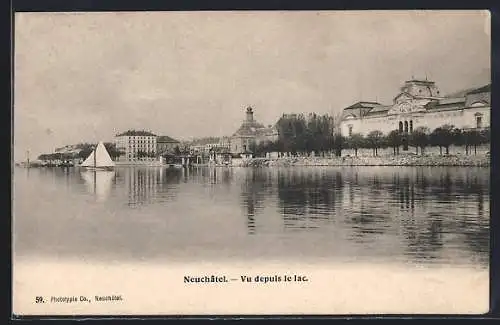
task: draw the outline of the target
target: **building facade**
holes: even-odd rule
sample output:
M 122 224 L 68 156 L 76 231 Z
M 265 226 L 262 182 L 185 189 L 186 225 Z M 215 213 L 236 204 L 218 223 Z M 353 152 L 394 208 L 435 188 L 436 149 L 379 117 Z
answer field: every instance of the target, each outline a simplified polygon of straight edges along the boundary
M 217 140 L 214 140 L 210 142 L 199 144 L 190 144 L 189 147 L 191 154 L 203 154 L 208 155 L 215 152 L 230 152 L 230 137 L 222 137 Z
M 244 154 L 252 152 L 252 146 L 257 145 L 261 143 L 274 141 L 278 140 L 278 128 L 271 126 L 266 127 L 262 124 L 254 120 L 252 107 L 247 107 L 245 119 L 240 127 L 230 138 L 230 150 L 232 154 Z
M 176 147 L 180 146 L 180 141 L 179 141 L 168 136 L 158 136 L 156 139 L 156 153 L 161 154 L 173 152 Z
M 117 150 L 121 151 L 122 153 L 118 159 L 118 161 L 148 161 L 156 159 L 157 141 L 157 136 L 149 131 L 143 131 L 129 130 L 115 136 L 115 143 Z
M 476 128 L 477 129 L 490 127 L 491 93 L 491 84 L 479 88 L 471 89 L 443 97 L 434 82 L 426 80 L 408 80 L 404 84 L 390 106 L 374 102 L 358 102 L 344 109 L 342 115 L 342 119 L 340 127 L 342 135 L 347 137 L 355 133 L 366 135 L 372 131 L 378 130 L 386 134 L 394 130 L 406 133 L 410 133 L 418 127 L 427 127 L 431 132 L 435 129 L 446 124 L 459 128 L 466 129 Z

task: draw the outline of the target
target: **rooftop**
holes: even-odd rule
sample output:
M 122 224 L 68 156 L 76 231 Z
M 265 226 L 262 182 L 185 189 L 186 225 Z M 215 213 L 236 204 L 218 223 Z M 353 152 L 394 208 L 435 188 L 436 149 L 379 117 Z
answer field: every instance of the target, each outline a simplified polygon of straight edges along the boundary
M 377 102 L 371 102 L 359 101 L 361 102 L 356 102 L 356 103 L 344 109 L 348 109 L 365 108 L 372 108 L 377 106 L 381 106 L 381 104 Z
M 427 84 L 431 85 L 436 83 L 433 81 L 418 79 L 411 79 L 413 80 L 408 80 L 404 82 L 407 83 L 418 83 Z
M 269 129 L 264 126 L 265 125 L 255 122 L 251 123 L 245 123 L 236 131 L 234 135 L 255 135 Z
M 385 112 L 389 110 L 391 107 L 392 106 L 382 105 L 378 105 L 380 106 L 376 106 L 368 112 L 372 113 L 381 112 Z
M 149 131 L 141 130 L 129 130 L 122 133 L 115 135 L 118 136 L 156 136 L 156 135 Z
M 179 143 L 181 142 L 168 136 L 158 136 L 157 139 L 157 143 Z
M 466 97 L 457 97 L 455 98 L 443 98 L 438 100 L 438 104 L 440 105 L 453 104 L 460 103 L 464 103 L 466 99 L 464 98 Z

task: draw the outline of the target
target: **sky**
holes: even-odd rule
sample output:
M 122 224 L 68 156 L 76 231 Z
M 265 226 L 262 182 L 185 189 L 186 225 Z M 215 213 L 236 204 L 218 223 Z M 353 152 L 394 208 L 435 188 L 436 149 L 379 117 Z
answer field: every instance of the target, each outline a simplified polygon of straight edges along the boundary
M 278 11 L 200 12 L 112 12 L 90 13 L 16 13 L 14 37 L 14 161 L 25 160 L 28 149 L 32 159 L 42 153 L 48 153 L 64 145 L 82 142 L 111 141 L 117 133 L 131 129 L 143 129 L 182 140 L 198 137 L 232 135 L 241 124 L 247 106 L 253 106 L 255 119 L 266 125 L 275 123 L 283 113 L 302 113 L 336 114 L 355 102 L 362 100 L 390 104 L 405 80 L 426 77 L 435 82 L 443 94 L 490 83 L 490 14 L 485 11 Z

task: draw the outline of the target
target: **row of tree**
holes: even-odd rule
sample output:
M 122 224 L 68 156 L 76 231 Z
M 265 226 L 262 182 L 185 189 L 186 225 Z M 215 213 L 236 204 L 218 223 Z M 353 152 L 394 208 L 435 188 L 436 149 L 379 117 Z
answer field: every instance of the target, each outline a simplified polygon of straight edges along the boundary
M 311 113 L 306 116 L 304 114 L 292 115 L 283 115 L 278 121 L 276 125 L 278 130 L 279 138 L 277 142 L 270 145 L 275 151 L 288 152 L 295 152 L 302 151 L 306 152 L 317 151 L 327 151 L 334 146 L 334 140 L 335 118 L 327 114 L 319 115 Z M 258 149 L 263 149 L 262 147 Z
M 354 149 L 356 156 L 358 148 L 372 148 L 374 156 L 378 155 L 378 149 L 389 147 L 393 149 L 394 155 L 398 155 L 402 146 L 406 151 L 409 146 L 413 147 L 417 153 L 424 154 L 427 147 L 434 146 L 440 148 L 440 154 L 443 155 L 443 148 L 448 156 L 450 146 L 464 146 L 466 155 L 472 154 L 472 148 L 477 155 L 477 146 L 488 143 L 490 143 L 490 129 L 465 129 L 457 128 L 452 125 L 446 124 L 431 131 L 426 127 L 419 127 L 409 133 L 404 133 L 398 130 L 392 130 L 385 136 L 382 131 L 375 130 L 364 136 L 358 133 L 346 138 L 344 148 Z
M 47 154 L 42 154 L 38 156 L 39 160 L 47 161 L 81 159 L 86 159 L 93 151 L 97 144 L 87 143 L 81 143 L 76 145 L 75 146 L 75 150 L 71 152 L 63 153 L 65 152 L 59 152 Z M 160 153 L 153 151 L 148 152 L 139 150 L 135 153 L 133 158 L 155 158 L 162 154 L 168 153 L 176 155 L 186 154 L 189 153 L 189 149 L 186 145 L 182 144 L 177 146 L 168 152 Z M 106 142 L 104 145 L 112 159 L 115 160 L 119 157 L 125 154 L 125 152 L 118 150 L 114 143 Z
M 75 146 L 76 151 L 66 153 L 62 152 L 51 153 L 47 154 L 42 154 L 38 156 L 38 160 L 49 161 L 61 160 L 82 159 L 86 159 L 92 152 L 97 145 L 98 144 L 86 143 L 80 143 Z M 108 152 L 111 158 L 114 160 L 125 153 L 117 149 L 115 144 L 107 142 L 104 145 Z
M 359 149 L 373 149 L 373 155 L 377 157 L 379 148 L 393 148 L 394 155 L 399 155 L 401 147 L 407 151 L 409 146 L 415 148 L 417 154 L 424 154 L 427 147 L 436 146 L 440 148 L 441 156 L 444 148 L 446 154 L 449 154 L 450 145 L 463 146 L 467 155 L 472 153 L 477 154 L 477 146 L 483 144 L 490 143 L 490 129 L 468 129 L 464 130 L 451 125 L 442 125 L 431 132 L 428 127 L 419 127 L 409 133 L 405 133 L 398 130 L 393 130 L 386 134 L 378 130 L 373 131 L 365 136 L 358 133 L 345 137 L 334 131 L 334 125 L 326 122 L 324 117 L 310 119 L 307 124 L 297 121 L 283 125 L 285 132 L 279 134 L 279 139 L 273 142 L 261 143 L 251 146 L 251 151 L 259 157 L 269 152 L 309 153 L 313 151 L 319 154 L 333 151 L 336 156 L 340 156 L 343 149 L 354 149 L 356 157 Z

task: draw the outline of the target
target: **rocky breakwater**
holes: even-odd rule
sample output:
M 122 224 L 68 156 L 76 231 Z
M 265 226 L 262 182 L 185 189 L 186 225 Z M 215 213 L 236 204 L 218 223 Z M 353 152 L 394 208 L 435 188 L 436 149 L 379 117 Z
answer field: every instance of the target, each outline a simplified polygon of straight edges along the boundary
M 478 156 L 454 155 L 413 155 L 407 154 L 407 155 L 376 157 L 363 156 L 357 157 L 350 156 L 329 158 L 309 157 L 266 158 L 254 158 L 243 161 L 241 167 L 280 167 L 303 166 L 452 166 L 475 167 L 486 167 L 490 166 L 490 157 L 485 155 Z

